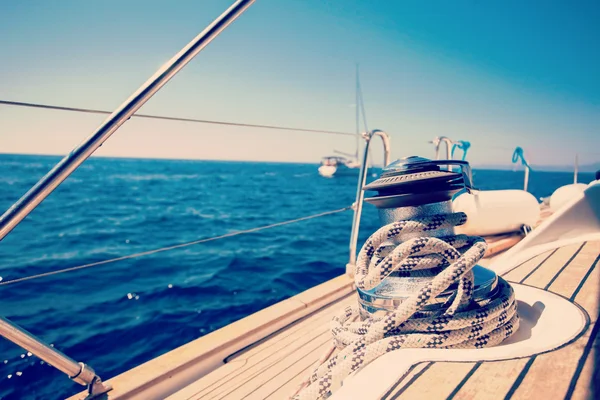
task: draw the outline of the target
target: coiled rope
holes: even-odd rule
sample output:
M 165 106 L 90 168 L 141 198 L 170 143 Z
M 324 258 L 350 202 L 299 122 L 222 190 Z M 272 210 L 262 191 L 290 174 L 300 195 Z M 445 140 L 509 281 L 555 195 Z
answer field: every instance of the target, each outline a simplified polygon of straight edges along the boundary
M 355 280 L 356 286 L 364 290 L 372 289 L 393 272 L 400 271 L 408 275 L 427 269 L 440 270 L 434 279 L 416 291 L 397 308 L 380 317 L 373 316 L 354 322 L 360 315 L 358 306 L 350 306 L 332 320 L 331 327 L 334 344 L 340 351 L 336 356 L 322 362 L 306 380 L 292 398 L 301 400 L 326 398 L 339 388 L 346 377 L 385 353 L 404 348 L 481 348 L 499 344 L 517 330 L 519 324 L 514 293 L 510 285 L 499 276 L 497 291 L 489 298 L 479 302 L 473 300 L 474 277 L 472 269 L 483 256 L 487 247 L 483 238 L 460 235 L 441 237 L 415 237 L 415 235 L 464 224 L 466 220 L 465 213 L 454 213 L 392 223 L 382 227 L 367 240 L 359 254 L 356 267 Z M 448 301 L 443 310 L 434 314 L 421 312 L 426 305 L 455 282 L 459 282 L 456 295 Z M 399 245 L 390 245 L 390 241 L 395 241 Z

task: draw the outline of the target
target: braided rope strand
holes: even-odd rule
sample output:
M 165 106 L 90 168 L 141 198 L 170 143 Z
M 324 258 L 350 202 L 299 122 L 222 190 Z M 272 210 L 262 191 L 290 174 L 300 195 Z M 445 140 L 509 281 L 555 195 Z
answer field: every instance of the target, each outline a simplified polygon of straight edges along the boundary
M 298 400 L 311 400 L 327 398 L 340 387 L 346 377 L 385 353 L 404 348 L 436 348 L 449 349 L 480 348 L 497 345 L 518 330 L 519 322 L 513 288 L 499 276 L 496 292 L 489 298 L 476 303 L 472 298 L 474 287 L 474 276 L 472 269 L 484 255 L 487 245 L 482 238 L 459 235 L 440 237 L 419 236 L 425 232 L 454 227 L 466 223 L 465 213 L 452 213 L 392 223 L 379 229 L 365 242 L 358 256 L 355 274 L 355 285 L 362 290 L 369 290 L 380 284 L 386 277 L 395 272 L 414 276 L 426 270 L 437 272 L 435 277 L 412 294 L 395 309 L 380 316 L 372 315 L 361 321 L 359 306 L 349 306 L 330 321 L 334 345 L 340 351 L 331 358 L 331 350 L 301 387 L 301 391 L 292 397 Z M 434 314 L 422 312 L 424 307 L 456 282 L 457 290 L 441 311 Z

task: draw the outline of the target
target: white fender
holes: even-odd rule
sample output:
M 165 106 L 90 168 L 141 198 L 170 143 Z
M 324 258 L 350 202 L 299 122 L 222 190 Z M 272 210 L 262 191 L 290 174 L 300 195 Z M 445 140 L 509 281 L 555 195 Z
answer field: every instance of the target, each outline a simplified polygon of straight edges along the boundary
M 518 231 L 524 225 L 532 226 L 539 220 L 540 212 L 540 206 L 536 198 L 531 194 L 522 190 L 496 190 L 492 191 L 480 191 L 475 195 L 464 193 L 453 200 L 453 211 L 466 213 L 468 218 L 465 224 L 454 229 L 457 233 L 480 236 L 486 236 Z
M 577 197 L 586 189 L 587 189 L 588 185 L 581 183 L 576 183 L 563 186 L 555 190 L 550 199 L 550 207 L 553 212 L 557 211 L 572 200 Z

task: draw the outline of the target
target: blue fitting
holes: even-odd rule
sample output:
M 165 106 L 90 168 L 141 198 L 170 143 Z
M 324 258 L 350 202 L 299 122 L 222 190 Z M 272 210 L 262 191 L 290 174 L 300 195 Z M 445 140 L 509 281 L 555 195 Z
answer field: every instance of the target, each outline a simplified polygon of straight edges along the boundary
M 454 153 L 457 148 L 463 151 L 462 158 L 463 162 L 466 158 L 467 152 L 471 145 L 470 142 L 461 140 L 459 141 L 454 143 L 451 150 L 451 154 L 452 158 L 454 157 Z
M 523 148 L 517 146 L 512 156 L 512 163 L 518 163 L 520 159 L 522 165 L 526 167 L 531 168 L 528 162 L 526 161 Z

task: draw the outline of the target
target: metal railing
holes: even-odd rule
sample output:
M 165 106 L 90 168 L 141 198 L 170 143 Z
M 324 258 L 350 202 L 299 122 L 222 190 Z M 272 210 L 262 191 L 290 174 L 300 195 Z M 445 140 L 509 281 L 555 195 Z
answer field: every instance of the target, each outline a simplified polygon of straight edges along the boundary
M 525 152 L 522 147 L 517 146 L 514 151 L 512 158 L 512 163 L 517 163 L 520 161 L 523 166 L 525 170 L 524 175 L 524 191 L 528 191 L 528 186 L 530 171 L 530 166 L 525 156 Z
M 27 331 L 0 316 L 0 331 L 2 336 L 24 349 L 30 352 L 67 375 L 71 379 L 80 384 L 88 387 L 88 391 L 91 396 L 105 393 L 111 389 L 110 385 L 102 382 L 93 369 L 84 363 L 79 363 L 49 345 Z
M 578 182 L 579 161 L 579 156 L 576 152 L 575 156 L 574 167 L 574 184 L 577 184 Z
M 0 218 L 0 241 L 33 210 L 104 142 L 144 104 L 222 31 L 248 8 L 256 0 L 238 0 L 162 67 L 127 100 L 115 111 L 106 120 L 92 135 L 65 157 L 10 208 Z M 103 383 L 92 368 L 82 363 L 78 363 L 6 319 L 0 318 L 0 334 L 4 337 L 65 373 L 76 382 L 88 386 L 89 398 L 103 394 L 110 390 L 110 386 Z
M 357 256 L 356 252 L 364 197 L 363 187 L 365 186 L 368 167 L 369 150 L 371 139 L 375 136 L 379 136 L 382 140 L 384 152 L 384 167 L 390 163 L 390 139 L 388 134 L 384 131 L 376 129 L 371 131 L 363 133 L 363 137 L 366 142 L 365 145 L 363 155 L 357 186 L 356 200 L 353 206 L 354 212 L 349 248 L 349 262 L 346 267 L 346 272 L 351 275 L 353 272 Z
M 451 151 L 452 145 L 455 143 L 451 139 L 445 136 L 440 136 L 433 139 L 433 140 L 428 143 L 430 143 L 434 144 L 435 150 L 435 159 L 438 160 L 440 159 L 440 154 L 439 156 L 441 143 L 445 143 L 446 145 L 446 159 L 451 161 L 452 157 Z

